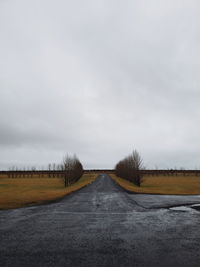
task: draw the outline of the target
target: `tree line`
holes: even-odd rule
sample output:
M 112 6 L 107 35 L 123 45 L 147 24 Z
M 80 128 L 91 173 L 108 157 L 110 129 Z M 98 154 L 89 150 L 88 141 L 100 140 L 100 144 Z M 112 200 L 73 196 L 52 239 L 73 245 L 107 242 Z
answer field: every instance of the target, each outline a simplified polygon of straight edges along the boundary
M 72 156 L 66 155 L 65 157 L 64 155 L 62 162 L 59 164 L 48 164 L 48 170 L 37 170 L 36 167 L 32 167 L 27 169 L 24 168 L 22 169 L 15 167 L 10 168 L 8 172 L 8 177 L 11 178 L 29 177 L 32 178 L 36 173 L 37 177 L 42 177 L 46 176 L 55 178 L 56 177 L 60 177 L 64 178 L 64 181 L 65 187 L 70 185 L 74 183 L 79 180 L 82 175 L 83 175 L 84 171 L 82 164 L 76 155 Z
M 115 167 L 115 174 L 119 177 L 123 178 L 133 183 L 138 186 L 140 186 L 142 181 L 142 174 L 141 170 L 144 168 L 143 163 L 143 161 L 138 151 L 137 150 L 133 150 L 132 154 L 129 155 L 123 159 L 118 162 Z
M 34 177 L 35 174 L 38 177 L 59 177 L 64 179 L 65 187 L 77 181 L 82 176 L 84 172 L 82 164 L 76 155 L 72 156 L 65 155 L 60 164 L 53 163 L 49 163 L 46 170 L 37 170 L 36 167 L 26 168 L 20 169 L 16 167 L 12 167 L 6 172 L 9 178 L 26 177 Z M 133 150 L 133 152 L 117 163 L 114 170 L 101 170 L 102 171 L 107 171 L 111 172 L 114 171 L 117 176 L 125 179 L 133 183 L 138 186 L 141 186 L 142 180 L 143 175 L 174 175 L 176 176 L 180 174 L 184 175 L 184 176 L 192 174 L 198 176 L 200 175 L 200 170 L 186 170 L 182 167 L 180 170 L 176 169 L 161 170 L 157 169 L 153 170 L 149 170 L 145 169 L 142 158 L 137 150 Z M 89 173 L 92 170 L 88 170 Z M 100 170 L 95 170 L 99 172 Z

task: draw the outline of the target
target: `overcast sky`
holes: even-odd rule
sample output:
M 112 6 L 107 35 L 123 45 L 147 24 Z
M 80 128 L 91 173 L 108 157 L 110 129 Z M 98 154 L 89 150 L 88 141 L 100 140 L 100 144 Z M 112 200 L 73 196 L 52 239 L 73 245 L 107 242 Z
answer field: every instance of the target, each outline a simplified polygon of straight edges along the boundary
M 189 0 L 145 0 L 84 0 L 0 0 L 0 169 L 6 169 L 12 166 L 31 166 L 44 167 L 50 162 L 60 163 L 64 154 L 77 154 L 85 168 L 112 168 L 117 162 L 136 148 L 141 154 L 147 168 L 200 168 L 200 0 Z

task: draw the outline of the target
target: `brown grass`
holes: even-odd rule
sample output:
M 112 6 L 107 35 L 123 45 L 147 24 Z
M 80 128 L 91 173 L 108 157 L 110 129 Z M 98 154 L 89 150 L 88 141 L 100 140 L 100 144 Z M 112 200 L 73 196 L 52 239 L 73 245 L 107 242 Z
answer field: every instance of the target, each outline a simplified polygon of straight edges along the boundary
M 118 184 L 127 190 L 132 192 L 141 193 L 162 194 L 189 195 L 193 195 L 200 194 L 200 177 L 198 177 L 193 175 L 183 176 L 185 175 L 175 176 L 168 176 L 160 175 L 158 176 L 146 175 L 142 178 L 142 182 L 141 187 L 137 187 L 132 183 L 121 178 L 117 177 L 113 174 L 111 175 L 110 175 Z
M 81 188 L 91 183 L 96 179 L 97 176 L 94 172 L 89 174 L 84 174 L 79 180 L 79 181 L 70 186 L 66 188 L 64 186 L 64 182 L 63 178 L 40 178 L 36 177 L 32 178 L 0 178 L 0 209 L 5 209 L 21 207 L 23 206 L 37 204 L 55 200 L 63 197 L 68 194 Z

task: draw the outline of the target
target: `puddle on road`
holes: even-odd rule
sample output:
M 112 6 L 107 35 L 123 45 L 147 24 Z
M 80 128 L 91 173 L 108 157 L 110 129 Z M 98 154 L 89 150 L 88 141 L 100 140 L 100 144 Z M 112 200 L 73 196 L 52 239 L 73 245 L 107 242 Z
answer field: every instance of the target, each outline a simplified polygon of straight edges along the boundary
M 181 206 L 168 208 L 171 210 L 176 211 L 185 212 L 194 211 L 192 210 L 200 211 L 200 204 L 194 204 L 196 205 L 186 206 Z
M 200 204 L 194 204 L 196 205 L 192 205 L 191 208 L 196 210 L 199 211 L 200 211 Z
M 177 207 L 173 207 L 169 209 L 175 211 L 187 212 L 192 210 L 191 207 L 181 206 Z

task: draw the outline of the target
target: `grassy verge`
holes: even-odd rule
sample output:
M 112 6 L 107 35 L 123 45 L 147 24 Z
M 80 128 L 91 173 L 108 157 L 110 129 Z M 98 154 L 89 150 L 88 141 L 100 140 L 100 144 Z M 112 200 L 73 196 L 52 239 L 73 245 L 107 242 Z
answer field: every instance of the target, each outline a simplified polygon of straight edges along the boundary
M 16 179 L 8 178 L 0 178 L 0 209 L 5 209 L 22 207 L 27 205 L 40 204 L 46 202 L 55 200 L 63 197 L 68 194 L 81 188 L 91 183 L 96 179 L 97 176 L 94 172 L 89 174 L 84 174 L 79 180 L 79 181 L 68 187 L 64 188 L 64 180 L 61 178 L 14 178 Z
M 132 183 L 116 176 L 114 174 L 110 175 L 113 179 L 115 181 L 122 187 L 127 190 L 131 192 L 139 193 L 158 194 L 180 195 L 195 195 L 200 194 L 200 177 L 192 176 L 193 175 L 187 176 L 166 176 L 162 175 L 156 176 L 146 175 L 142 178 L 142 182 L 141 187 L 137 187 Z

